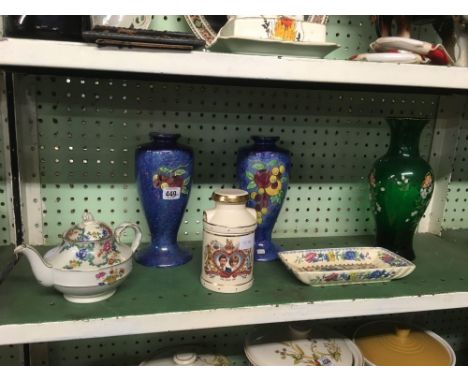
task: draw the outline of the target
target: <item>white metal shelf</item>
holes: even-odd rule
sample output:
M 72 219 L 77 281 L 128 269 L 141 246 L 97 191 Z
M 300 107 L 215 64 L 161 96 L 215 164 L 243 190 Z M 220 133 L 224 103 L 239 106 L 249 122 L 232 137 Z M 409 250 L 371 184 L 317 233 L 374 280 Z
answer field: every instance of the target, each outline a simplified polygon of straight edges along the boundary
M 358 62 L 290 57 L 231 54 L 196 51 L 188 52 L 179 52 L 138 49 L 122 49 L 111 47 L 99 48 L 94 44 L 11 38 L 0 40 L 0 66 L 30 67 L 103 71 L 226 78 L 287 81 L 327 83 L 357 85 L 400 86 L 464 90 L 468 89 L 468 68 L 384 63 Z
M 99 303 L 82 305 L 69 303 L 55 290 L 38 286 L 25 259 L 20 263 L 3 285 L 3 293 L 0 297 L 0 306 L 6 308 L 0 311 L 0 345 L 54 341 L 201 329 L 281 322 L 416 312 L 468 307 L 468 290 L 465 279 L 464 265 L 466 242 L 466 230 L 448 232 L 442 238 L 429 234 L 419 234 L 416 238 L 417 269 L 405 279 L 384 283 L 338 287 L 312 288 L 299 282 L 279 262 L 256 264 L 254 272 L 255 280 L 254 285 L 250 290 L 243 293 L 228 295 L 213 293 L 203 288 L 199 283 L 201 243 L 193 244 L 194 260 L 184 266 L 171 269 L 149 269 L 136 265 L 131 276 L 119 289 L 114 297 Z M 278 241 L 287 248 L 301 247 L 310 248 L 337 246 L 371 245 L 373 238 L 361 236 L 305 239 L 298 243 L 297 238 Z

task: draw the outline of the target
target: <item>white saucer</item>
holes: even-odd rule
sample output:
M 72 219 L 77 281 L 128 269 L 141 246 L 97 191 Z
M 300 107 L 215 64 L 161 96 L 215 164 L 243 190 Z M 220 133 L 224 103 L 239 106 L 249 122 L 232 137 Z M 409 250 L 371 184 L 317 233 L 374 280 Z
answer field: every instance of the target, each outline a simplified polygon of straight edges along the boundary
M 350 60 L 355 61 L 379 62 L 388 63 L 395 63 L 416 64 L 420 64 L 424 63 L 428 60 L 424 58 L 420 55 L 415 53 L 409 52 L 401 52 L 373 53 L 365 53 L 356 55 L 351 57 Z

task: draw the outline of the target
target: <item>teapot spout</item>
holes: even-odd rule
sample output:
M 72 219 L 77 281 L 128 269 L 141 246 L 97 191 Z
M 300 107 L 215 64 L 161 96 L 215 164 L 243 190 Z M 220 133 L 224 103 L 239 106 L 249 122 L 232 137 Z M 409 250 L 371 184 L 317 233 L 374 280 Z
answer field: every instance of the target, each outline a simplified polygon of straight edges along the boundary
M 44 286 L 53 286 L 53 268 L 43 260 L 42 256 L 32 247 L 24 244 L 23 244 L 15 248 L 14 253 L 16 254 L 20 253 L 24 254 L 27 258 L 31 266 L 34 275 L 40 284 Z

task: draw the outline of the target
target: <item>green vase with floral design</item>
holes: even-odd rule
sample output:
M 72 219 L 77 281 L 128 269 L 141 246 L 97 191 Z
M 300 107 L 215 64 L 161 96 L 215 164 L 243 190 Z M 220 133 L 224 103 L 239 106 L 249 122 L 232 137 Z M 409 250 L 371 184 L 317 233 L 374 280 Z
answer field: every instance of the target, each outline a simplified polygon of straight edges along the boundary
M 388 118 L 386 122 L 390 125 L 391 133 L 390 145 L 387 153 L 376 161 L 370 173 L 369 178 L 371 207 L 376 221 L 376 239 L 377 245 L 393 251 L 409 260 L 413 260 L 415 256 L 412 243 L 415 230 L 427 207 L 433 192 L 433 173 L 428 163 L 419 154 L 419 142 L 422 130 L 430 120 L 425 119 L 409 118 Z

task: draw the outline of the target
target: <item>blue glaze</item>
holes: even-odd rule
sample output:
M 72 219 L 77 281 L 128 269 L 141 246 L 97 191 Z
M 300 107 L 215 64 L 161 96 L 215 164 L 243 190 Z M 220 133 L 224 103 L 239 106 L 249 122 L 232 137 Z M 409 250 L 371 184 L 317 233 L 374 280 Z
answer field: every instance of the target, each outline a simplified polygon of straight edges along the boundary
M 192 256 L 189 252 L 180 248 L 177 243 L 177 235 L 189 197 L 192 182 L 193 168 L 193 154 L 192 149 L 178 144 L 177 139 L 181 136 L 176 134 L 151 133 L 150 136 L 153 141 L 138 147 L 135 156 L 137 186 L 151 234 L 151 245 L 137 252 L 134 259 L 140 264 L 151 267 L 171 267 L 183 264 L 191 260 Z M 167 199 L 172 197 L 176 199 Z
M 250 197 L 247 206 L 256 209 L 258 225 L 255 234 L 255 253 L 254 257 L 256 261 L 270 261 L 278 259 L 278 253 L 282 249 L 272 242 L 272 232 L 286 195 L 288 187 L 290 170 L 290 155 L 287 150 L 277 147 L 275 143 L 280 137 L 252 136 L 255 145 L 239 149 L 237 163 L 237 177 L 240 188 L 249 192 Z

